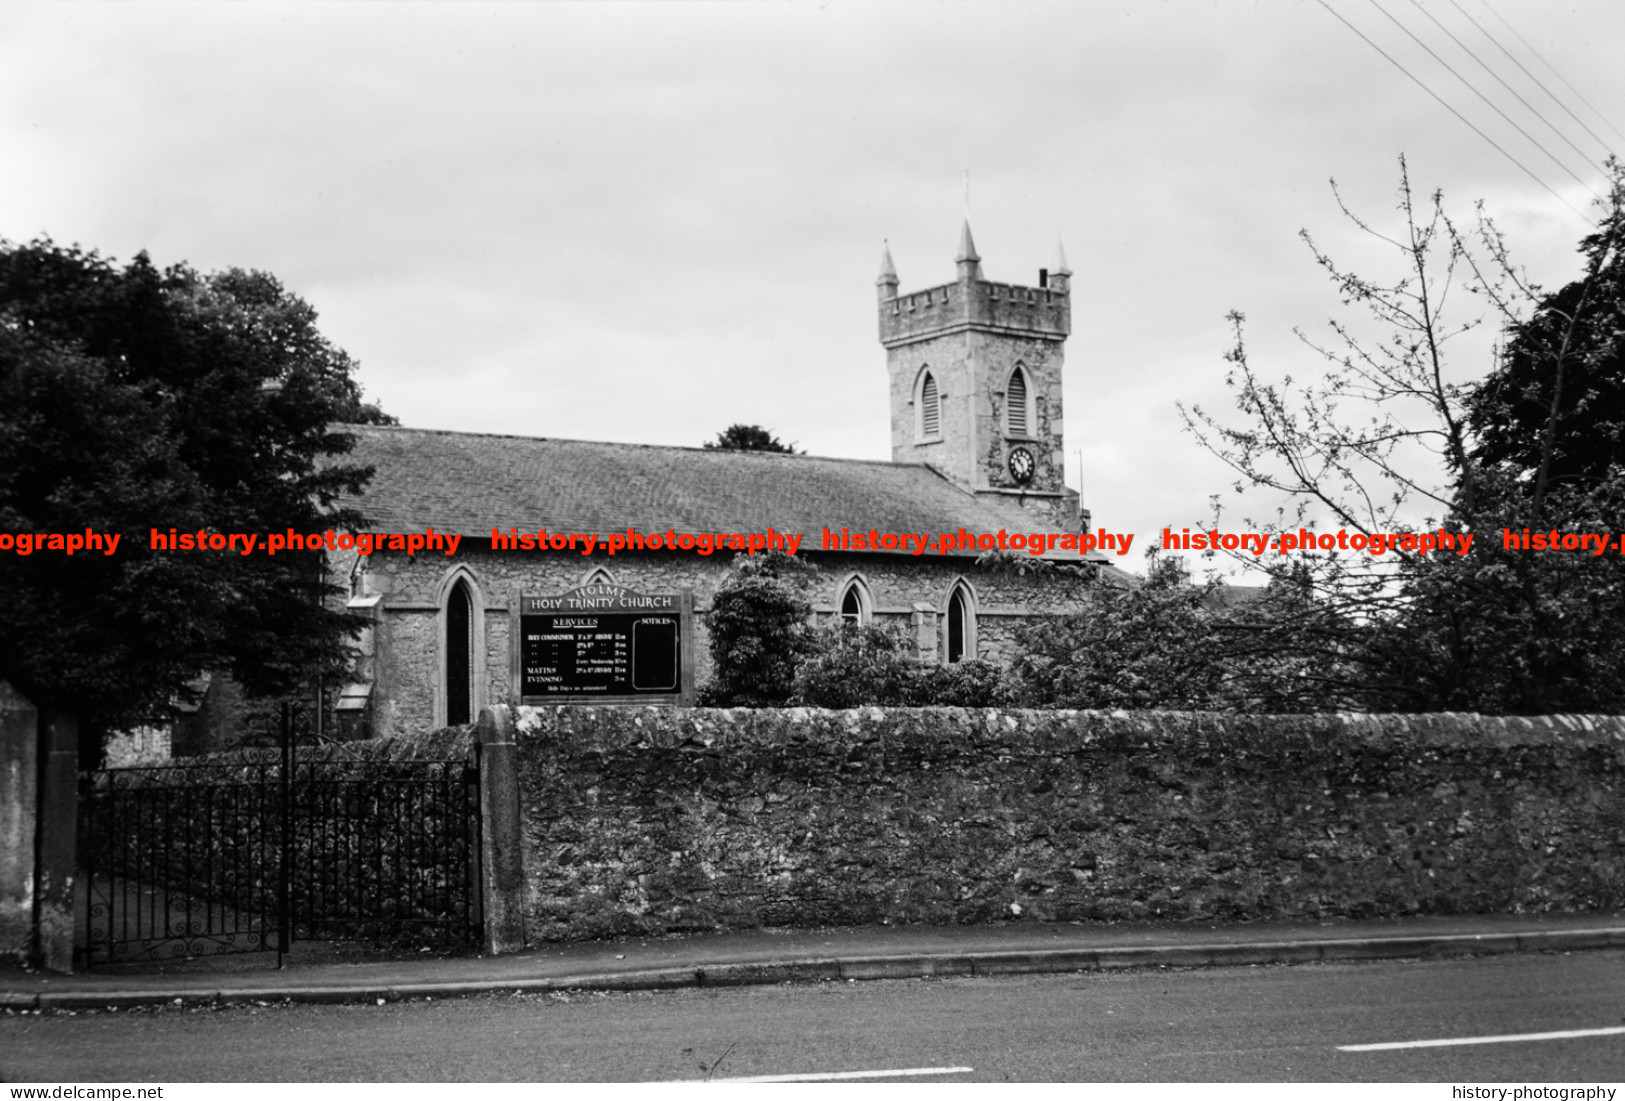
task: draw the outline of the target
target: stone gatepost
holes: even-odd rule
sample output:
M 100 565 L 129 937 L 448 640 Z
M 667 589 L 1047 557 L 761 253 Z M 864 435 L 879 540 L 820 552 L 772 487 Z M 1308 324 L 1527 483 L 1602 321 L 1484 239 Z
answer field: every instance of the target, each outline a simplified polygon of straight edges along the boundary
M 8 683 L 0 680 L 0 962 L 24 963 L 32 956 L 33 928 L 33 891 L 35 858 L 38 715 L 34 706 Z
M 525 885 L 521 845 L 519 793 L 511 708 L 503 704 L 481 709 L 477 725 L 481 830 L 481 888 L 485 951 L 493 955 L 522 950 L 527 945 L 523 906 Z
M 46 969 L 68 973 L 73 970 L 75 930 L 74 905 L 77 874 L 78 790 L 78 725 L 75 716 L 62 713 L 43 712 L 38 723 L 38 777 L 34 887 L 34 963 Z

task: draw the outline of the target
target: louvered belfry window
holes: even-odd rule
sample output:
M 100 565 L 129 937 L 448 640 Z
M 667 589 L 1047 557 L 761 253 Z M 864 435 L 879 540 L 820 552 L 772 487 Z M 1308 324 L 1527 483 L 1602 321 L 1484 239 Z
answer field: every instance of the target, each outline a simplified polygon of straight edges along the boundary
M 922 436 L 933 437 L 938 435 L 940 430 L 940 410 L 937 384 L 932 374 L 927 372 L 924 377 L 921 390 L 921 416 Z
M 1027 387 L 1024 371 L 1018 367 L 1011 375 L 1007 389 L 1007 414 L 1008 434 L 1012 436 L 1026 436 L 1028 432 L 1027 401 Z

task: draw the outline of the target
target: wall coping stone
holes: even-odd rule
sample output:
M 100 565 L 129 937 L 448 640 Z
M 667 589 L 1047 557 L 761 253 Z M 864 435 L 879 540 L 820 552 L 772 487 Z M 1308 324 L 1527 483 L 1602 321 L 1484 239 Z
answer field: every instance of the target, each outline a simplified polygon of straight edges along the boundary
M 863 707 L 839 711 L 800 707 L 779 709 L 631 707 L 552 705 L 515 708 L 516 740 L 569 741 L 610 748 L 646 746 L 666 749 L 690 742 L 705 747 L 747 747 L 817 739 L 879 736 L 898 739 L 967 737 L 1011 741 L 1014 748 L 1069 751 L 1088 746 L 1122 749 L 1197 743 L 1215 749 L 1348 746 L 1389 747 L 1402 744 L 1422 748 L 1538 746 L 1625 748 L 1625 715 L 1486 716 L 1474 713 L 1261 715 L 1208 712 Z

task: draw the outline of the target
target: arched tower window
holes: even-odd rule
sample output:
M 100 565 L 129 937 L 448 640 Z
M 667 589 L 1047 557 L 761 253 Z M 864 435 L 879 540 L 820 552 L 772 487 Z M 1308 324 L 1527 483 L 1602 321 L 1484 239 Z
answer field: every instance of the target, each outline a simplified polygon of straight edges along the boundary
M 1018 437 L 1025 437 L 1029 435 L 1032 420 L 1030 416 L 1030 396 L 1028 382 L 1024 368 L 1018 364 L 1011 373 L 1006 386 L 1006 411 L 1007 435 Z
M 870 623 L 871 603 L 866 587 L 861 579 L 855 576 L 847 581 L 841 592 L 838 615 L 841 623 L 855 626 L 862 626 Z
M 929 439 L 938 437 L 940 433 L 940 402 L 937 381 L 928 369 L 922 373 L 918 398 L 919 412 L 919 431 L 922 438 Z
M 445 651 L 446 709 L 446 725 L 465 724 L 472 721 L 473 683 L 474 666 L 473 603 L 466 580 L 458 579 L 453 586 L 446 605 L 446 647 Z
M 961 580 L 950 592 L 945 620 L 945 653 L 947 662 L 951 664 L 967 660 L 973 660 L 977 657 L 976 620 L 972 595 L 966 585 Z

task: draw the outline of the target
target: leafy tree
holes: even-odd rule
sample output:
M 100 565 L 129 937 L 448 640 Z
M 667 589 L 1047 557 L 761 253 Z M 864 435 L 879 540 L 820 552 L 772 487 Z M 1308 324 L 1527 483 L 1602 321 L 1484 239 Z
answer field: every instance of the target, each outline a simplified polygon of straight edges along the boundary
M 1152 550 L 1145 583 L 1135 587 L 1093 586 L 1077 613 L 1023 629 L 1021 654 L 1013 668 L 1013 696 L 1026 706 L 1109 709 L 1242 710 L 1260 712 L 1303 712 L 1348 705 L 1363 692 L 1363 680 L 1343 656 L 1344 632 L 1323 607 L 1313 603 L 1302 578 L 1279 577 L 1263 588 L 1235 588 L 1213 580 L 1194 582 L 1182 559 L 1163 557 Z
M 1625 176 L 1615 163 L 1611 205 L 1596 232 L 1583 238 L 1579 249 L 1585 260 L 1585 275 L 1548 295 L 1520 280 L 1508 302 L 1498 298 L 1510 337 L 1495 369 L 1476 389 L 1468 410 L 1475 437 L 1474 457 L 1480 464 L 1500 466 L 1530 479 L 1531 500 L 1537 517 L 1543 510 L 1548 486 L 1563 485 L 1589 489 L 1610 478 L 1625 462 L 1625 257 L 1620 247 L 1625 224 Z M 1511 304 L 1529 301 L 1537 303 L 1529 317 L 1521 317 Z
M 918 664 L 907 651 L 903 643 L 894 632 L 874 625 L 857 626 L 843 622 L 816 635 L 815 648 L 799 665 L 795 680 L 794 701 L 803 705 L 836 709 L 864 706 L 907 706 L 915 699 L 914 683 Z
M 734 424 L 719 434 L 715 441 L 707 441 L 702 445 L 706 449 L 748 451 L 761 451 L 794 454 L 798 453 L 793 445 L 784 444 L 768 430 L 757 425 Z
M 810 603 L 802 590 L 806 573 L 814 568 L 802 560 L 776 552 L 763 555 L 737 555 L 730 571 L 713 598 L 707 621 L 713 675 L 700 694 L 700 702 L 708 706 L 772 707 L 785 705 L 793 693 L 798 665 L 814 646 Z
M 1026 629 L 1021 635 L 1022 651 L 1014 666 L 1019 698 L 1030 705 L 1071 708 L 1200 708 L 1211 705 L 1219 680 L 1211 621 L 1204 606 L 1213 586 L 1192 586 L 1180 560 L 1151 557 L 1146 583 L 1133 588 L 1100 587 L 1090 592 L 1078 613 Z
M 1491 713 L 1618 713 L 1625 704 L 1625 643 L 1616 626 L 1625 615 L 1625 570 L 1614 553 L 1504 549 L 1499 529 L 1482 533 L 1469 555 L 1432 555 L 1403 564 L 1401 593 L 1407 603 L 1390 630 L 1372 632 L 1368 652 L 1371 664 L 1384 678 L 1391 706 L 1406 710 L 1470 710 Z M 1545 522 L 1536 526 L 1529 485 L 1501 482 L 1495 470 L 1482 474 L 1481 515 L 1520 533 L 1527 527 L 1544 532 L 1555 522 L 1568 531 L 1619 532 L 1625 522 L 1624 487 L 1618 480 L 1588 492 L 1560 486 L 1549 491 L 1544 506 Z
M 985 707 L 1004 706 L 1010 702 L 1010 689 L 1004 669 L 981 659 L 945 665 L 925 664 L 914 657 L 906 641 L 894 630 L 875 625 L 859 626 L 843 623 L 818 633 L 814 651 L 801 662 L 797 673 L 793 701 L 803 705 L 839 709 L 867 706 L 940 706 Z
M 1324 361 L 1319 379 L 1306 387 L 1268 385 L 1252 370 L 1239 331 L 1229 379 L 1242 422 L 1229 425 L 1192 407 L 1186 421 L 1204 445 L 1238 471 L 1236 489 L 1276 490 L 1286 501 L 1272 526 L 1247 519 L 1248 526 L 1283 529 L 1322 519 L 1355 533 L 1392 532 L 1435 526 L 1475 537 L 1471 554 L 1313 555 L 1267 563 L 1277 577 L 1297 569 L 1314 637 L 1326 639 L 1324 678 L 1338 681 L 1335 665 L 1357 669 L 1366 687 L 1354 696 L 1370 708 L 1455 709 L 1529 713 L 1618 708 L 1625 699 L 1625 653 L 1605 628 L 1625 614 L 1625 566 L 1615 557 L 1502 549 L 1501 531 L 1618 531 L 1625 518 L 1617 448 L 1621 406 L 1618 237 L 1624 193 L 1619 165 L 1600 229 L 1581 244 L 1587 267 L 1583 278 L 1548 296 L 1513 265 L 1500 232 L 1482 210 L 1473 236 L 1457 231 L 1436 192 L 1426 213 L 1415 203 L 1401 161 L 1400 232 L 1383 234 L 1344 208 L 1356 225 L 1395 250 L 1403 268 L 1396 280 L 1380 284 L 1345 271 L 1314 250 L 1346 301 L 1368 308 L 1383 334 L 1373 341 L 1338 321 L 1334 348 L 1311 344 Z M 1484 314 L 1450 322 L 1444 306 L 1468 290 L 1510 335 L 1488 378 L 1473 378 L 1446 358 L 1451 341 L 1482 324 Z
M 42 239 L 23 245 L 0 241 L 0 530 L 15 533 L 118 533 L 117 553 L 0 552 L 0 674 L 42 706 L 76 711 L 87 729 L 109 729 L 159 717 L 200 671 L 225 672 L 256 696 L 286 693 L 322 672 L 337 673 L 346 662 L 351 619 L 321 602 L 327 593 L 319 554 L 152 550 L 148 533 L 320 532 L 359 520 L 334 506 L 340 492 L 357 492 L 371 471 L 341 461 L 351 443 L 334 422 L 389 419 L 362 402 L 352 361 L 317 331 L 315 311 L 266 274 L 235 269 L 204 276 L 183 265 L 159 271 L 143 253 L 122 267 L 98 255 Z
M 1503 547 L 1502 533 L 1618 532 L 1625 521 L 1625 474 L 1619 446 L 1625 402 L 1625 362 L 1620 345 L 1623 284 L 1619 251 L 1625 176 L 1614 162 L 1610 195 L 1596 232 L 1581 240 L 1582 276 L 1549 295 L 1527 280 L 1510 261 L 1502 237 L 1487 222 L 1481 237 L 1497 273 L 1480 281 L 1508 336 L 1489 375 L 1474 386 L 1466 404 L 1472 449 L 1446 524 L 1479 534 L 1472 554 L 1403 562 L 1400 618 L 1406 635 L 1416 641 L 1409 654 L 1387 653 L 1387 667 L 1411 678 L 1400 705 L 1513 712 L 1614 711 L 1625 705 L 1625 649 L 1610 627 L 1625 615 L 1625 564 L 1616 556 Z
M 911 706 L 952 706 L 972 708 L 1001 707 L 1012 705 L 1014 688 L 1005 669 L 990 661 L 975 659 L 944 665 L 917 665 Z

